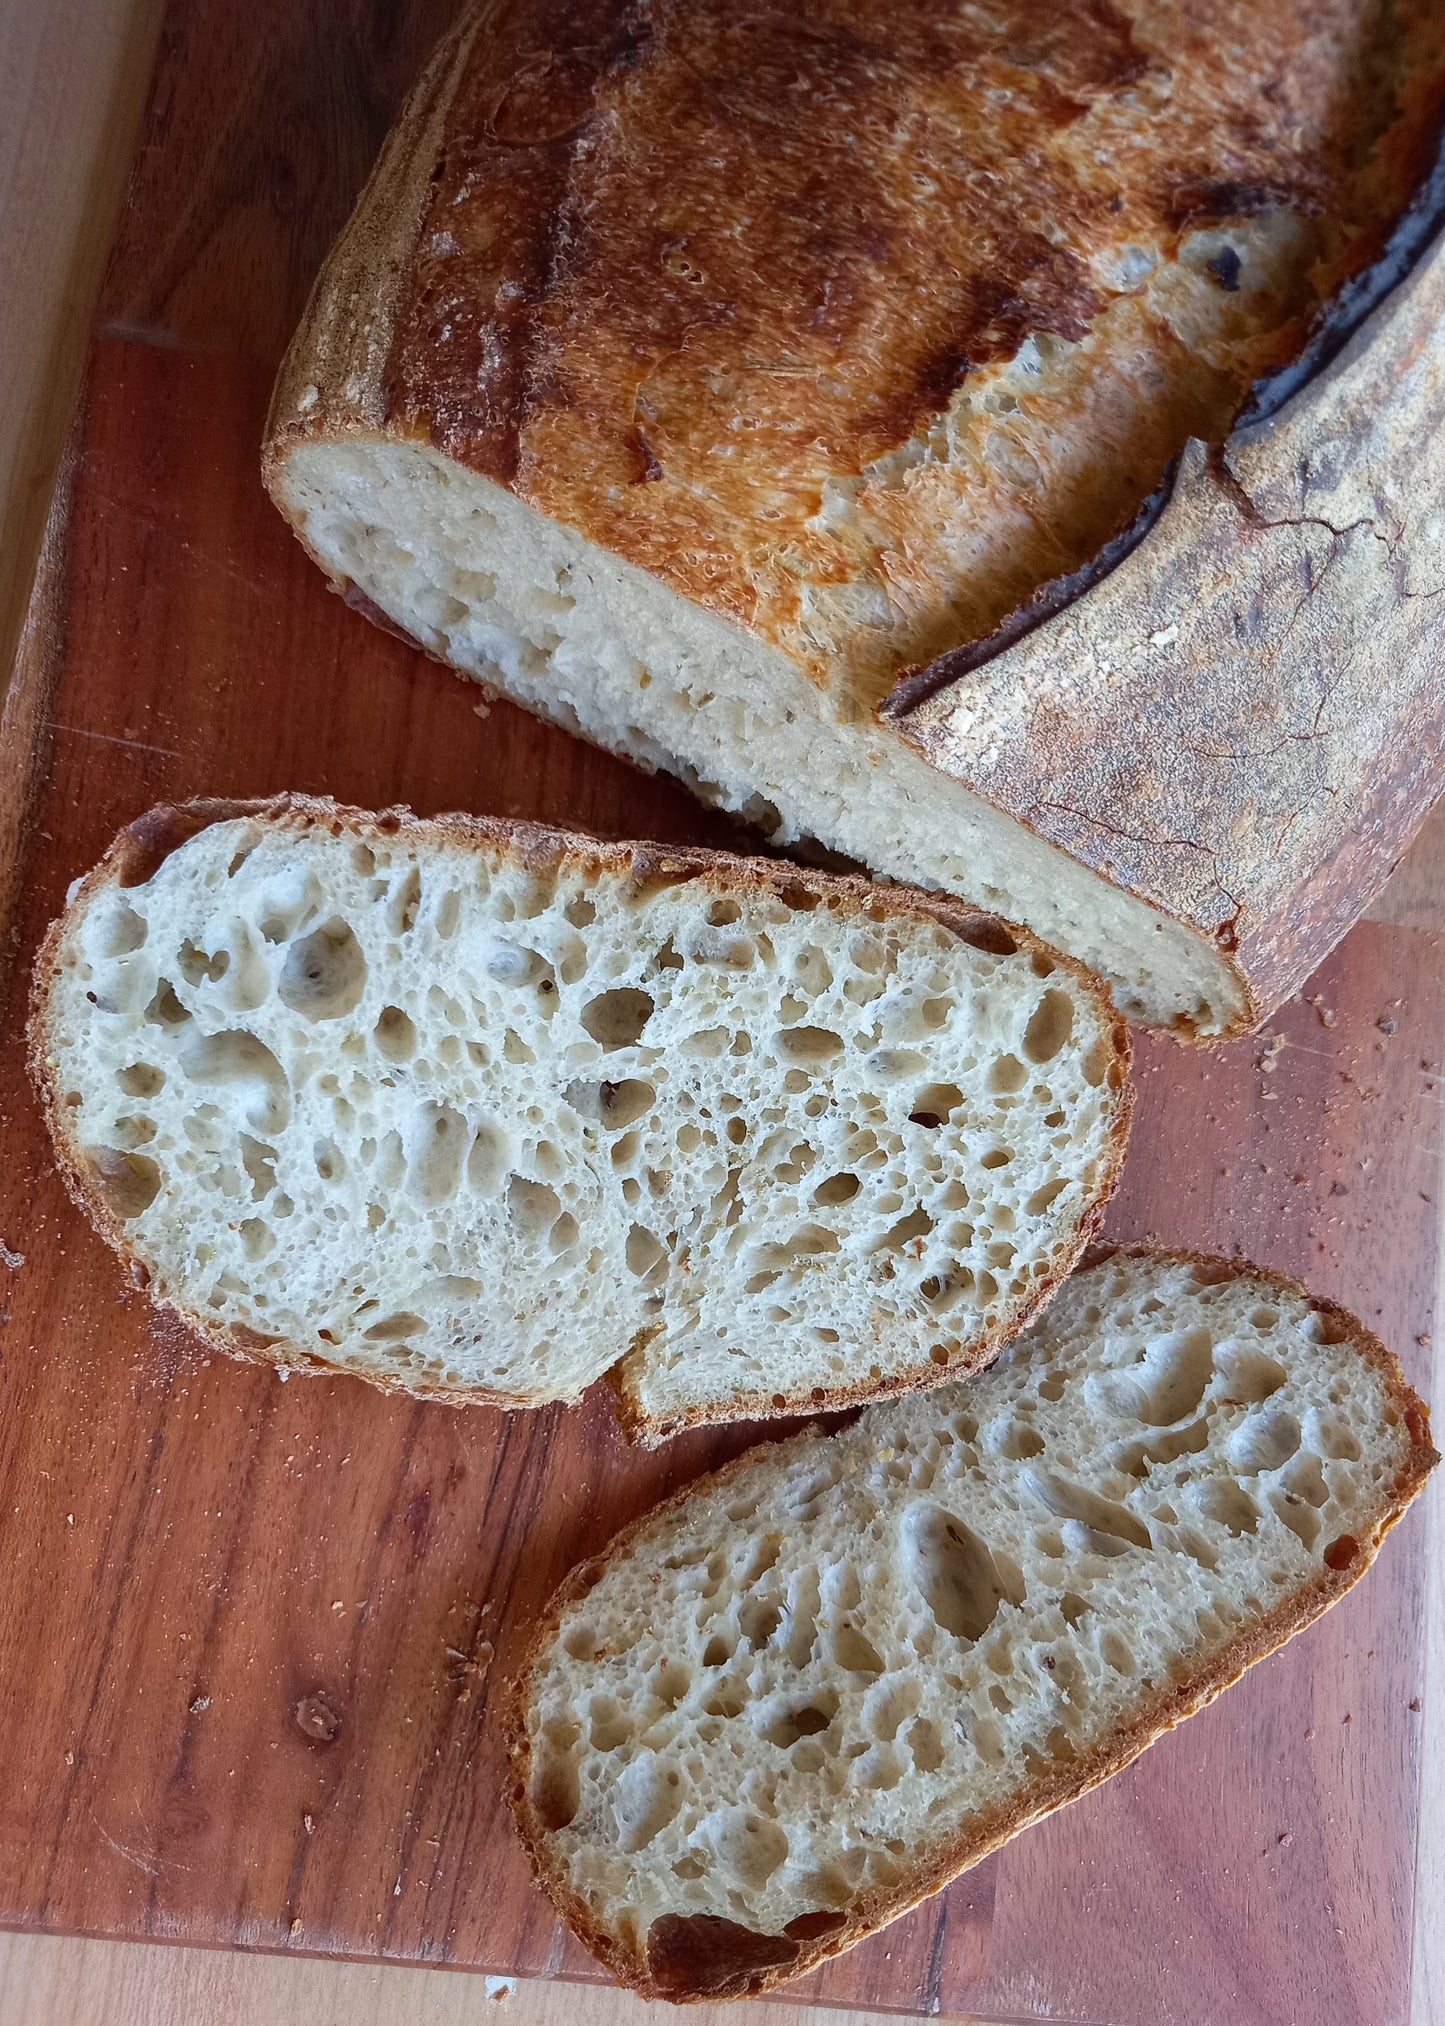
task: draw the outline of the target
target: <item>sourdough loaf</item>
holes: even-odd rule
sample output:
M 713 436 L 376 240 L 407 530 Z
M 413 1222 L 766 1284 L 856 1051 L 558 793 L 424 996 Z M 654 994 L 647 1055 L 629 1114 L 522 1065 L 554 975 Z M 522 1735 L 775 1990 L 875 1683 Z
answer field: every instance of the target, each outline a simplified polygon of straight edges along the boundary
M 890 876 L 954 891 L 1031 926 L 1108 977 L 1125 1012 L 1205 1038 L 1242 1030 L 1287 994 L 1349 922 L 1409 838 L 1440 781 L 1441 652 L 1433 619 L 1445 488 L 1438 339 L 1445 270 L 1434 255 L 1282 409 L 1228 436 L 1248 392 L 1302 353 L 1321 362 L 1376 295 L 1394 220 L 1397 267 L 1428 239 L 1429 207 L 1407 213 L 1437 141 L 1445 71 L 1445 22 L 1433 0 L 1397 0 L 1386 36 L 1370 0 L 1004 1 L 960 15 L 913 0 L 880 15 L 853 0 L 756 5 L 517 0 L 468 12 L 416 89 L 320 282 L 277 385 L 264 463 L 273 496 L 332 581 L 459 669 L 791 840 L 812 836 Z M 1126 564 L 1100 576 L 1098 560 L 1149 500 L 1154 522 Z
M 699 850 L 601 843 L 522 824 L 358 812 L 292 798 L 155 811 L 121 836 L 53 929 L 38 964 L 32 1048 L 58 1150 L 80 1204 L 153 1290 L 221 1349 L 274 1362 L 354 1372 L 379 1384 L 513 1406 L 571 1399 L 609 1370 L 625 1424 L 649 1442 L 692 1422 L 805 1410 L 936 1381 L 988 1361 L 1067 1273 L 1096 1225 L 1122 1160 L 1129 1108 L 1127 1032 L 1093 979 L 1028 936 L 941 899 Z
M 1362 1573 L 1435 1462 L 1426 1415 L 1391 1357 L 1358 1321 L 1280 1277 L 1234 1262 L 1132 1250 L 1116 1252 L 1070 1280 L 1043 1316 L 978 1380 L 868 1411 L 847 1431 L 756 1449 L 644 1518 L 562 1585 L 517 1681 L 509 1720 L 516 1815 L 540 1881 L 586 1945 L 619 1977 L 653 1998 L 737 1997 L 768 1988 L 857 1942 L 1026 1826 L 1104 1779 L 1332 1604 Z

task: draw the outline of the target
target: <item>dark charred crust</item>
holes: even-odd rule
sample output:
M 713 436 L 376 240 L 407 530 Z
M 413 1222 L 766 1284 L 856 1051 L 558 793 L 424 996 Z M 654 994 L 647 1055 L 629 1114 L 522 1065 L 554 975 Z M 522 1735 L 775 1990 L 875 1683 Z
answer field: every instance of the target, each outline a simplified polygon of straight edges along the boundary
M 742 1997 L 757 1988 L 759 1973 L 797 1964 L 801 1951 L 800 1940 L 783 1935 L 767 1936 L 721 1916 L 666 1914 L 653 1923 L 647 1935 L 647 1964 L 652 1984 L 660 1997 Z
M 1177 231 L 1257 215 L 1272 209 L 1290 209 L 1308 214 L 1319 211 L 1319 199 L 1311 193 L 1302 192 L 1297 182 L 1271 181 L 1246 182 L 1205 178 L 1177 185 L 1165 207 L 1165 216 Z

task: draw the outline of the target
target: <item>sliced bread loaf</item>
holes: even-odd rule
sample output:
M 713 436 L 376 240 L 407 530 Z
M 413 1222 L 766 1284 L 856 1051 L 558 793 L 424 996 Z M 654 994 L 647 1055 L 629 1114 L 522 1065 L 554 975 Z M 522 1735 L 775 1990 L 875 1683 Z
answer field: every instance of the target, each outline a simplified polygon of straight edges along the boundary
M 1442 782 L 1434 529 L 1445 506 L 1442 378 L 1445 259 L 1274 426 L 1225 441 L 1255 378 L 1288 361 L 1328 358 L 1401 261 L 1369 269 L 1438 143 L 1445 60 L 1439 0 L 1363 0 L 1112 7 L 1095 0 L 995 0 L 987 7 L 774 0 L 483 4 L 464 10 L 412 95 L 319 282 L 276 387 L 263 469 L 274 500 L 336 588 L 434 654 L 565 727 L 684 781 L 787 841 L 809 834 L 890 876 L 943 887 L 1026 923 L 1109 978 L 1126 1014 L 1208 1039 L 1250 1027 L 1307 976 L 1387 873 Z M 1184 452 L 1172 495 L 1129 565 L 1110 575 L 1120 536 Z M 1440 194 L 1427 188 L 1400 244 L 1417 252 Z
M 646 1517 L 568 1579 L 545 1618 L 517 1685 L 509 1723 L 517 1820 L 541 1882 L 583 1941 L 624 1981 L 657 1998 L 735 1997 L 768 1988 L 863 1938 L 1034 1820 L 1096 1785 L 1324 1610 L 1361 1575 L 1433 1465 L 1427 1417 L 1390 1355 L 1358 1321 L 1282 1278 L 1237 1263 L 1137 1249 L 1114 1252 L 1069 1281 L 1042 1318 L 981 1379 L 868 1411 L 847 1431 L 756 1449 Z
M 937 898 L 705 851 L 601 843 L 521 824 L 348 811 L 326 802 L 283 801 L 161 810 L 124 832 L 54 928 L 39 962 L 32 1045 L 57 1147 L 77 1199 L 155 1293 L 225 1351 L 355 1372 L 384 1385 L 517 1406 L 572 1399 L 610 1367 L 630 1431 L 655 1440 L 690 1422 L 804 1410 L 933 1382 L 988 1361 L 1065 1276 L 1093 1231 L 1122 1159 L 1129 1109 L 1127 1033 L 1095 981 L 1024 934 Z

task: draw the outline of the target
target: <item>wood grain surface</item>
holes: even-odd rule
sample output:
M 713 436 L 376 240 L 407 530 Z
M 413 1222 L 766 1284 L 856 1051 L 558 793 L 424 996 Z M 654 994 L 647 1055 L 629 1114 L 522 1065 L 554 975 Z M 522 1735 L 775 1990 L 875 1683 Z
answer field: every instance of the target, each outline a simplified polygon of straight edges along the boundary
M 161 0 L 47 0 L 0 7 L 0 347 L 0 691 L 10 664 L 49 503 L 55 467 L 84 366 L 91 320 L 146 96 L 162 8 Z
M 7 2026 L 656 2026 L 668 2015 L 621 1989 L 535 1980 L 488 1979 L 390 1966 L 134 1943 L 120 1944 L 75 1938 L 0 1933 L 0 2017 Z M 780 2000 L 770 2003 L 765 2026 L 868 2026 L 882 2015 L 820 2008 Z M 744 2017 L 734 2006 L 692 2006 L 684 2016 L 690 2026 L 737 2026 Z
M 743 1437 L 698 1438 L 651 1459 L 624 1450 L 601 1403 L 524 1418 L 405 1406 L 346 1381 L 292 1381 L 205 1360 L 153 1318 L 59 1196 L 18 1058 L 26 963 L 42 925 L 118 824 L 161 795 L 296 787 L 429 808 L 464 806 L 668 837 L 727 835 L 691 802 L 472 692 L 330 599 L 259 493 L 255 451 L 271 370 L 315 264 L 444 8 L 198 3 L 174 10 L 75 443 L 70 512 L 57 518 L 0 744 L 9 773 L 9 989 L 1 1047 L 0 1526 L 10 1575 L 0 1595 L 0 1921 L 21 1925 L 573 1975 L 593 1973 L 532 1889 L 502 1813 L 491 1695 L 549 1583 L 622 1520 Z M 1414 1514 L 1341 1610 L 1125 1776 L 1020 1842 L 797 1993 L 832 2004 L 1112 2022 L 1371 2021 L 1408 2015 L 1422 1711 L 1423 1528 Z M 1363 926 L 1262 1038 L 1209 1057 L 1143 1044 L 1139 1131 L 1112 1229 L 1248 1251 L 1359 1307 L 1424 1379 L 1434 1291 L 1442 994 L 1440 938 L 1410 928 Z

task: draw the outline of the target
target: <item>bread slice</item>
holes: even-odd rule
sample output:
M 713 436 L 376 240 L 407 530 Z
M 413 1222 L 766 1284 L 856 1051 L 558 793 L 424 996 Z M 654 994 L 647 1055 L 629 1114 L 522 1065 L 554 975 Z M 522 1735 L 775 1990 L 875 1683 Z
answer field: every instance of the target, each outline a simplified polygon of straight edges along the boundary
M 225 1351 L 357 1373 L 382 1385 L 516 1406 L 571 1399 L 610 1368 L 629 1430 L 652 1441 L 692 1422 L 804 1410 L 917 1386 L 988 1361 L 1066 1275 L 1093 1231 L 1122 1161 L 1129 1110 L 1127 1033 L 1096 981 L 1025 934 L 936 898 L 709 851 L 598 842 L 520 823 L 361 812 L 289 798 L 156 811 L 123 833 L 53 928 L 38 965 L 32 1048 L 57 1148 L 77 1200 L 161 1299 Z
M 1030 1823 L 1099 1783 L 1321 1613 L 1358 1579 L 1434 1464 L 1426 1413 L 1390 1355 L 1360 1322 L 1280 1276 L 1234 1262 L 1127 1247 L 1073 1276 L 1044 1315 L 979 1379 L 868 1411 L 847 1431 L 755 1449 L 643 1518 L 561 1586 L 515 1686 L 509 1721 L 514 1811 L 540 1881 L 579 1936 L 618 1977 L 653 1998 L 737 1997 L 766 1989 L 859 1941 Z
M 1290 993 L 1362 908 L 1441 786 L 1433 528 L 1445 501 L 1439 358 L 1445 258 L 1419 302 L 1217 459 L 1255 378 L 1300 356 L 1333 288 L 1348 283 L 1316 366 L 1386 284 L 1363 283 L 1439 137 L 1445 34 L 1433 0 L 1402 0 L 1382 37 L 1373 0 L 1257 0 L 1212 35 L 1195 9 L 1008 0 L 957 18 L 927 0 L 802 18 L 792 3 L 659 5 L 642 18 L 606 0 L 561 9 L 523 0 L 466 11 L 417 87 L 325 269 L 276 387 L 264 462 L 271 494 L 333 584 L 435 655 L 566 728 L 683 780 L 787 842 L 809 835 L 891 877 L 947 889 L 1027 924 L 1107 977 L 1125 1014 L 1206 1038 L 1244 1030 Z M 1171 496 L 1117 584 L 1102 565 L 1187 447 Z

